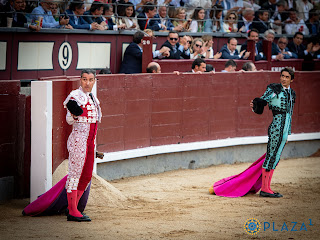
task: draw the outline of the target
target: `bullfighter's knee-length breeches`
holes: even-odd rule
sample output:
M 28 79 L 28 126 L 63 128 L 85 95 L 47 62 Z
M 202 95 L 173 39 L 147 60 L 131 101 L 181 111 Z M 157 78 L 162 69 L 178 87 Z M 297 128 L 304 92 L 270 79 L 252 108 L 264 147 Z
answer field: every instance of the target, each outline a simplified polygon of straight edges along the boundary
M 68 139 L 67 146 L 69 153 L 69 168 L 68 177 L 66 185 L 67 192 L 71 192 L 73 190 L 85 190 L 89 182 L 91 181 L 94 162 L 95 144 L 95 140 L 97 129 L 97 123 L 73 123 L 73 129 Z
M 280 159 L 281 154 L 283 150 L 287 140 L 290 126 L 291 122 L 291 118 L 289 113 L 281 113 L 281 114 L 274 115 L 273 120 L 268 129 L 268 141 L 266 158 L 263 164 L 263 168 L 267 169 L 268 170 L 275 169 Z

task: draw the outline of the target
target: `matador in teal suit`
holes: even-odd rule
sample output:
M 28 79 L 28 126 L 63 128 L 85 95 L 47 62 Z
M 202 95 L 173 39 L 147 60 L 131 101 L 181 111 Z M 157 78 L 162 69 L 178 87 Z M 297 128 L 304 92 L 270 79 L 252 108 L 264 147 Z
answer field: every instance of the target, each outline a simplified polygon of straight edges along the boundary
M 273 120 L 268 129 L 268 141 L 266 157 L 262 167 L 262 187 L 260 192 L 260 196 L 265 197 L 276 197 L 274 198 L 282 197 L 282 194 L 271 191 L 270 185 L 273 173 L 280 159 L 281 154 L 287 141 L 288 135 L 291 135 L 291 124 L 293 109 L 296 97 L 294 90 L 290 87 L 290 83 L 293 82 L 294 76 L 294 71 L 290 68 L 285 68 L 281 71 L 280 78 L 280 83 L 275 83 L 268 85 L 266 90 L 262 97 L 253 100 L 250 105 L 255 113 L 262 114 L 264 106 L 268 105 L 273 114 Z

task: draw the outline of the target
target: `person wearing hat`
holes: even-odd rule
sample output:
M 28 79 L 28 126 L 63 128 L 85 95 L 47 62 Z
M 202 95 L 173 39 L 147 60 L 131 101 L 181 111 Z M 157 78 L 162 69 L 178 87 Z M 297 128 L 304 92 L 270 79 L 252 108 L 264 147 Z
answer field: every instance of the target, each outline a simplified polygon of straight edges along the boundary
M 267 86 L 265 93 L 259 98 L 255 98 L 250 104 L 254 112 L 261 115 L 263 112 L 264 106 L 269 105 L 269 109 L 272 110 L 273 116 L 273 120 L 268 129 L 268 140 L 266 156 L 262 166 L 262 187 L 260 193 L 260 197 L 268 197 L 277 198 L 282 197 L 282 195 L 271 190 L 270 185 L 274 171 L 280 159 L 281 154 L 287 141 L 288 135 L 291 135 L 291 124 L 293 109 L 296 97 L 295 91 L 290 86 L 294 78 L 294 71 L 290 68 L 285 68 L 281 70 L 280 79 L 280 83 L 273 83 Z

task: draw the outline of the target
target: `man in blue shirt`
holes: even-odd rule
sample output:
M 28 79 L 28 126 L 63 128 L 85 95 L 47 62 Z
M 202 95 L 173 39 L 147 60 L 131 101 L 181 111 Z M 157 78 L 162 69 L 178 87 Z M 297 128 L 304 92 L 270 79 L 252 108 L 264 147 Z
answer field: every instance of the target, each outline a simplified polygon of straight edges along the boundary
M 69 19 L 64 18 L 66 17 L 61 17 L 58 23 L 54 18 L 53 18 L 51 10 L 52 0 L 42 0 L 39 6 L 32 10 L 31 17 L 34 23 L 38 18 L 39 16 L 43 17 L 42 29 L 43 28 L 60 28 L 61 26 L 65 26 L 65 28 L 72 29 L 72 26 L 69 25 Z

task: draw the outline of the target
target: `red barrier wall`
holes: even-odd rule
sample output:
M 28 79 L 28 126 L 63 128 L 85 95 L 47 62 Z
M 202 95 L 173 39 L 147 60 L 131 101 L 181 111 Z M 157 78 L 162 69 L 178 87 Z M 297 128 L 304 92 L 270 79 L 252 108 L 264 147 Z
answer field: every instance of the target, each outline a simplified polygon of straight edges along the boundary
M 68 95 L 73 89 L 77 89 L 80 85 L 78 79 L 74 80 L 53 80 L 53 123 L 53 130 L 52 128 L 53 134 L 52 144 L 53 162 L 53 172 L 57 168 L 62 161 L 68 157 L 68 154 L 66 142 L 69 135 L 71 133 L 72 127 L 66 123 L 66 111 L 63 106 L 63 102 Z
M 30 98 L 28 98 L 24 95 L 20 95 L 20 81 L 11 81 L 0 81 L 0 133 L 1 131 L 0 140 L 0 177 L 14 176 L 14 183 L 15 187 L 14 192 L 14 197 L 22 197 L 28 195 L 29 182 L 25 182 L 25 176 L 29 176 L 28 179 L 30 179 L 30 168 L 26 170 L 25 169 L 30 163 L 30 140 L 28 137 L 31 129 L 27 127 L 30 122 Z
M 100 76 L 98 96 L 102 103 L 103 119 L 99 127 L 98 138 L 98 151 L 109 152 L 151 146 L 228 138 L 229 137 L 255 136 L 266 135 L 268 126 L 272 119 L 272 115 L 267 109 L 262 116 L 253 114 L 249 106 L 250 100 L 263 94 L 268 83 L 279 82 L 279 72 L 248 72 L 246 73 L 187 74 L 177 75 L 171 74 Z M 319 121 L 320 107 L 318 103 L 320 99 L 318 92 L 320 88 L 320 81 L 315 72 L 298 72 L 292 86 L 296 90 L 298 97 L 294 112 L 293 126 L 292 131 L 296 133 L 320 131 Z
M 263 115 L 254 114 L 249 107 L 250 100 L 263 94 L 268 84 L 279 81 L 279 72 L 246 72 L 244 73 L 235 73 L 195 74 L 189 73 L 177 75 L 171 74 L 109 75 L 98 75 L 98 97 L 101 103 L 103 117 L 98 129 L 97 144 L 98 151 L 105 152 L 111 152 L 152 146 L 221 139 L 232 137 L 263 136 L 267 134 L 267 129 L 272 119 L 272 113 L 266 109 Z M 320 132 L 320 97 L 318 93 L 320 89 L 320 80 L 317 76 L 320 72 L 297 72 L 292 87 L 297 92 L 297 100 L 294 111 L 292 133 Z M 53 81 L 54 100 L 53 107 L 54 114 L 53 125 L 53 171 L 67 156 L 66 141 L 71 129 L 65 122 L 66 110 L 62 108 L 62 103 L 71 90 L 78 87 L 78 79 L 74 80 L 60 81 Z
M 161 67 L 161 71 L 164 73 L 170 73 L 174 71 L 188 72 L 191 71 L 191 68 L 193 60 L 185 60 L 181 59 L 179 60 L 153 60 L 159 63 Z M 289 59 L 285 61 L 271 61 L 271 70 L 279 72 L 281 68 L 288 67 L 292 67 L 296 71 L 301 71 L 302 67 L 303 59 Z M 225 64 L 229 59 L 215 59 L 217 60 L 209 59 L 205 59 L 206 63 L 214 66 L 216 72 L 221 72 L 225 68 Z M 266 70 L 268 66 L 267 67 L 268 61 L 258 61 L 254 63 L 258 70 Z M 237 66 L 237 70 L 242 69 L 242 65 L 248 60 L 236 60 Z
M 56 33 L 48 32 L 43 32 L 35 33 L 21 30 L 21 32 L 1 32 L 0 37 L 0 42 L 7 42 L 6 57 L 6 68 L 0 76 L 0 79 L 15 79 L 19 80 L 24 79 L 38 79 L 44 77 L 64 75 L 70 76 L 79 75 L 81 71 L 77 66 L 79 59 L 79 54 L 78 43 L 110 43 L 110 68 L 113 73 L 118 73 L 122 59 L 122 52 L 123 44 L 132 42 L 132 35 L 118 34 L 95 34 L 87 31 L 82 33 L 76 32 L 69 32 L 56 30 Z M 52 42 L 54 46 L 51 53 L 48 49 L 48 54 L 52 54 L 52 69 L 44 69 L 38 70 L 34 69 L 24 70 L 17 70 L 20 57 L 19 54 L 19 43 L 22 42 Z M 65 70 L 59 65 L 59 50 L 63 43 L 67 43 L 70 44 L 69 56 L 72 52 L 72 58 L 71 65 Z M 162 67 L 164 72 L 172 72 L 172 67 L 175 66 L 174 70 L 185 71 L 190 68 L 185 68 L 180 60 L 173 63 L 176 65 L 167 64 Z M 214 37 L 214 43 L 213 48 L 215 52 L 219 51 L 227 41 L 228 37 Z M 153 38 L 153 42 L 157 47 L 158 50 L 166 40 L 166 36 L 159 36 Z M 272 63 L 280 67 L 288 66 L 287 61 L 280 61 Z M 224 64 L 222 59 L 222 66 L 219 61 L 218 61 L 213 64 L 220 72 Z M 263 63 L 259 63 L 259 68 L 266 70 L 267 69 L 267 62 Z M 247 39 L 243 37 L 237 37 L 239 46 Z M 318 62 L 313 63 L 314 65 L 314 69 L 320 69 Z M 297 65 L 296 70 L 301 70 L 301 63 L 299 68 Z M 44 61 L 40 55 L 38 61 Z M 63 60 L 61 56 L 60 55 L 60 60 Z M 88 51 L 90 51 L 88 46 Z

